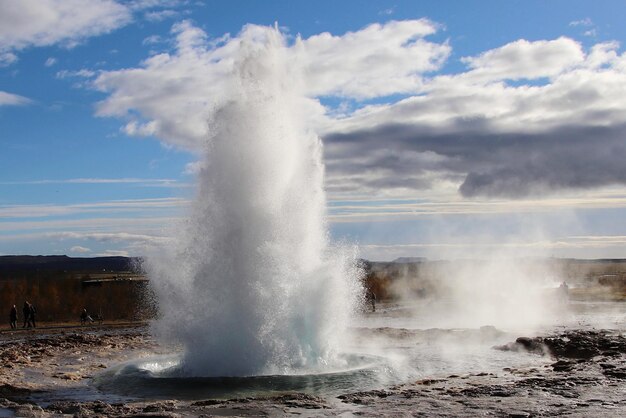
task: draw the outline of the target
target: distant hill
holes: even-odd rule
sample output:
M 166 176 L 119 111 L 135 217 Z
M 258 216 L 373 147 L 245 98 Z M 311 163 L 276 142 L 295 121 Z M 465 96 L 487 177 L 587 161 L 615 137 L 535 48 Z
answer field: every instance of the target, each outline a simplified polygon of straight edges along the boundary
M 397 263 L 401 264 L 410 263 L 419 263 L 427 261 L 427 258 L 423 257 L 399 257 L 392 261 L 392 263 Z
M 14 255 L 8 256 L 0 256 L 0 274 L 13 273 L 21 273 L 37 271 L 41 272 L 46 271 L 80 272 L 85 271 L 107 271 L 111 272 L 134 271 L 140 267 L 142 259 L 134 257 L 104 257 L 82 258 L 69 257 L 64 255 L 44 256 Z

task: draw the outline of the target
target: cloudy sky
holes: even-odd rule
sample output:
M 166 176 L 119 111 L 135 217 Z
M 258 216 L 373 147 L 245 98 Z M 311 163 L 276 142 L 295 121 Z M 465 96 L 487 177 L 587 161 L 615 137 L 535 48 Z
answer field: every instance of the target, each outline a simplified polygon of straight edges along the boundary
M 622 1 L 432 1 L 364 1 L 27 0 L 0 0 L 0 254 L 141 255 L 149 245 L 167 243 L 167 230 L 184 216 L 194 193 L 195 174 L 206 137 L 208 114 L 227 99 L 223 81 L 233 72 L 235 54 L 244 39 L 255 39 L 269 26 L 277 25 L 288 40 L 285 51 L 304 76 L 302 91 L 310 109 L 309 122 L 323 140 L 330 233 L 335 242 L 358 245 L 362 256 L 379 261 L 408 255 L 436 258 L 469 257 L 500 250 L 522 255 L 577 257 L 626 257 L 626 56 L 624 52 L 626 4 Z

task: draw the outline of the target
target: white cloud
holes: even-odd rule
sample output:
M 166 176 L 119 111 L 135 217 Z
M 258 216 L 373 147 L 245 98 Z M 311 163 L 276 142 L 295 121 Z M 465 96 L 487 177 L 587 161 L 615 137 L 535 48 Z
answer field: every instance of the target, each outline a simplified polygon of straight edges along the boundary
M 330 121 L 324 131 L 331 184 L 338 184 L 359 174 L 366 175 L 349 186 L 362 193 L 396 189 L 401 192 L 432 187 L 435 179 L 456 181 L 465 196 L 481 194 L 515 197 L 521 195 L 550 193 L 563 188 L 590 188 L 626 183 L 626 173 L 621 162 L 626 156 L 624 138 L 626 134 L 626 55 L 617 53 L 618 43 L 597 44 L 585 53 L 573 41 L 562 38 L 552 43 L 542 41 L 536 43 L 516 42 L 467 60 L 472 67 L 465 73 L 433 77 L 426 85 L 421 95 L 410 97 L 392 104 L 363 107 L 344 119 Z M 530 66 L 538 50 L 558 57 L 553 64 L 536 71 Z M 546 82 L 510 84 L 502 79 L 534 78 L 539 76 L 550 77 Z M 554 49 L 563 48 L 559 54 Z M 513 64 L 519 61 L 519 69 Z
M 349 32 L 340 36 L 324 33 L 302 40 L 301 45 L 296 44 L 295 51 L 300 52 L 305 74 L 306 93 L 313 96 L 326 95 L 364 99 L 400 93 L 411 93 L 420 90 L 422 82 L 421 74 L 439 69 L 450 53 L 450 47 L 446 44 L 439 44 L 426 41 L 424 37 L 436 33 L 438 26 L 426 19 L 406 21 L 392 21 L 385 24 L 373 24 L 355 32 Z
M 77 253 L 87 253 L 91 252 L 91 249 L 85 247 L 79 246 L 74 246 L 70 248 L 70 252 Z
M 193 161 L 195 162 L 186 163 L 185 168 L 183 173 L 189 175 L 197 175 L 204 167 L 204 162 L 202 161 Z
M 129 252 L 124 250 L 104 250 L 106 251 L 100 253 L 94 254 L 94 257 L 129 257 Z
M 138 217 L 137 214 L 132 214 L 135 216 L 122 218 L 118 217 L 90 218 L 84 219 L 60 220 L 26 221 L 8 221 L 2 223 L 3 228 L 3 232 L 13 231 L 17 231 L 21 233 L 25 231 L 47 231 L 70 230 L 105 231 L 121 232 L 124 231 L 158 231 L 163 230 L 164 225 L 172 225 L 180 221 L 180 217 Z
M 426 19 L 373 25 L 341 35 L 321 34 L 287 44 L 281 49 L 291 73 L 302 72 L 301 84 L 293 87 L 307 97 L 305 111 L 313 128 L 324 137 L 327 168 L 327 185 L 331 194 L 410 195 L 416 191 L 452 184 L 465 196 L 485 195 L 514 197 L 550 193 L 560 189 L 593 188 L 626 183 L 622 160 L 626 159 L 626 101 L 626 57 L 615 42 L 597 44 L 588 49 L 570 38 L 533 41 L 519 40 L 465 59 L 467 70 L 454 74 L 436 75 L 451 51 L 447 42 L 435 43 L 424 39 L 439 27 Z M 92 85 L 110 95 L 98 105 L 97 115 L 126 118 L 125 132 L 130 135 L 157 137 L 167 144 L 195 151 L 202 150 L 207 137 L 207 120 L 229 97 L 227 92 L 242 48 L 263 44 L 273 29 L 248 24 L 240 34 L 213 39 L 187 21 L 171 28 L 176 41 L 176 51 L 152 56 L 135 68 L 100 73 Z M 323 108 L 319 96 L 340 99 L 341 109 Z M 383 99 L 363 106 L 363 99 Z M 402 94 L 402 99 L 387 99 L 391 94 Z
M 597 30 L 595 29 L 591 29 L 586 31 L 582 34 L 585 36 L 592 37 L 596 37 L 597 35 Z
M 568 24 L 571 26 L 592 26 L 593 24 L 592 20 L 588 17 L 586 18 L 574 21 L 572 21 Z
M 586 28 L 582 34 L 585 36 L 590 37 L 596 37 L 597 35 L 597 28 L 594 27 L 594 25 L 593 21 L 589 18 L 585 18 L 580 20 L 570 22 L 569 25 L 575 27 Z
M 553 77 L 580 63 L 584 60 L 584 54 L 581 45 L 571 39 L 562 37 L 552 41 L 539 41 L 531 42 L 524 40 L 519 40 L 505 45 L 499 48 L 487 51 L 475 57 L 466 57 L 461 60 L 472 69 L 464 76 L 476 80 L 493 82 L 505 79 L 515 80 L 520 79 L 532 79 L 544 77 Z
M 75 178 L 71 179 L 50 179 L 40 180 L 18 181 L 0 181 L 0 184 L 5 185 L 28 185 L 51 184 L 131 184 L 154 185 L 159 185 L 168 186 L 177 184 L 178 182 L 173 179 L 161 179 L 139 178 Z
M 417 254 L 428 257 L 440 258 L 443 253 L 448 258 L 468 259 L 468 254 L 480 254 L 483 258 L 485 254 L 496 252 L 502 256 L 517 258 L 528 256 L 535 256 L 544 257 L 548 254 L 561 257 L 571 257 L 590 258 L 612 256 L 617 258 L 622 256 L 626 247 L 626 236 L 567 236 L 538 240 L 518 240 L 514 242 L 502 242 L 494 238 L 483 242 L 476 242 L 475 237 L 468 237 L 457 242 L 438 242 L 403 244 L 367 244 L 359 246 L 361 256 L 371 260 L 391 260 L 405 256 L 413 256 Z
M 93 241 L 101 243 L 106 243 L 118 248 L 117 250 L 108 249 L 101 253 L 91 254 L 95 257 L 100 256 L 122 256 L 127 257 L 130 253 L 135 254 L 144 254 L 152 249 L 172 244 L 172 238 L 154 235 L 136 234 L 123 232 L 109 233 L 94 233 L 72 232 L 59 232 L 46 234 L 46 239 L 63 241 L 68 239 L 73 240 Z M 72 247 L 72 251 L 76 248 L 85 248 L 80 246 Z
M 148 9 L 159 8 L 174 8 L 185 4 L 189 1 L 185 0 L 132 0 L 127 3 L 131 9 L 140 11 Z
M 57 59 L 53 57 L 49 57 L 45 62 L 44 64 L 46 67 L 50 67 L 56 64 L 57 63 Z
M 186 3 L 182 1 L 170 0 L 138 0 L 134 1 L 112 0 L 0 0 L 0 67 L 9 65 L 17 61 L 17 53 L 25 48 L 58 45 L 68 48 L 72 48 L 92 37 L 109 33 L 132 22 L 134 14 L 143 13 L 145 20 L 157 21 L 176 16 L 179 12 L 174 9 Z
M 0 49 L 0 67 L 3 67 L 8 66 L 16 62 L 18 59 L 17 55 L 11 52 L 4 51 Z
M 21 0 L 0 2 L 0 53 L 10 54 L 31 46 L 48 46 L 58 44 L 68 47 L 73 47 L 88 38 L 110 32 L 130 22 L 132 17 L 130 10 L 124 5 L 112 0 Z
M 13 106 L 26 105 L 32 103 L 32 101 L 25 97 L 5 92 L 0 91 L 0 106 L 4 106 L 13 105 Z
M 105 233 L 83 232 L 56 232 L 47 234 L 45 235 L 50 239 L 59 239 L 61 240 L 70 239 L 91 240 L 99 242 L 120 243 L 146 244 L 154 245 L 171 243 L 171 238 L 160 236 L 141 234 L 136 234 L 124 232 Z
M 144 18 L 151 22 L 160 22 L 164 20 L 174 18 L 180 15 L 178 11 L 166 9 L 166 10 L 153 11 L 145 13 Z
M 142 44 L 147 45 L 156 44 L 162 42 L 162 40 L 160 36 L 158 35 L 153 35 L 146 37 L 142 42 Z
M 110 201 L 89 203 L 62 205 L 43 204 L 39 205 L 18 205 L 0 206 L 0 218 L 10 218 L 14 219 L 40 217 L 50 217 L 63 216 L 73 214 L 97 214 L 104 213 L 109 215 L 134 212 L 146 214 L 150 212 L 174 210 L 185 207 L 189 204 L 187 200 L 176 198 L 162 198 L 160 199 L 148 199 L 128 200 Z
M 414 96 L 390 105 L 369 106 L 358 110 L 349 117 L 333 123 L 330 129 L 337 131 L 371 128 L 391 123 L 408 123 L 425 127 L 436 128 L 441 132 L 458 131 L 457 123 L 476 121 L 484 128 L 504 132 L 525 132 L 549 129 L 558 126 L 569 126 L 574 123 L 595 126 L 605 126 L 626 122 L 626 103 L 621 99 L 626 89 L 626 73 L 623 68 L 626 58 L 616 52 L 617 43 L 598 44 L 587 54 L 578 59 L 570 40 L 562 44 L 566 50 L 561 56 L 569 56 L 550 69 L 538 70 L 533 76 L 552 74 L 552 80 L 540 85 L 527 84 L 511 85 L 501 82 L 502 78 L 518 78 L 524 74 L 531 79 L 528 57 L 524 53 L 518 70 L 514 70 L 514 60 L 507 64 L 493 65 L 490 60 L 474 59 L 471 63 L 485 63 L 487 67 L 476 67 L 467 72 L 449 76 L 437 76 L 431 79 L 420 96 Z M 493 57 L 503 50 L 511 50 L 506 46 L 497 50 L 493 55 L 488 52 L 479 57 Z M 513 44 L 528 52 L 527 45 Z
M 63 79 L 75 77 L 84 78 L 90 78 L 96 75 L 96 72 L 88 69 L 82 69 L 80 70 L 71 71 L 69 70 L 61 70 L 56 73 L 56 78 Z
M 156 55 L 143 62 L 142 67 L 101 73 L 93 83 L 98 89 L 112 93 L 109 97 L 98 105 L 97 114 L 101 116 L 118 116 L 127 117 L 132 110 L 138 110 L 144 119 L 133 119 L 123 128 L 128 135 L 155 135 L 173 145 L 192 150 L 198 150 L 206 133 L 206 120 L 210 107 L 225 96 L 224 87 L 220 80 L 224 80 L 232 67 L 232 62 L 227 60 L 234 46 L 227 44 L 211 50 L 206 44 L 206 35 L 187 21 L 173 26 L 172 32 L 176 39 L 177 50 L 174 56 L 166 53 Z
M 470 200 L 464 199 L 455 193 L 440 193 L 436 194 L 430 191 L 413 192 L 413 199 L 400 199 L 363 197 L 362 201 L 335 201 L 328 209 L 328 219 L 335 223 L 358 222 L 372 222 L 415 219 L 423 217 L 457 215 L 535 214 L 552 213 L 556 211 L 577 210 L 609 209 L 626 208 L 626 188 L 610 188 L 593 191 L 563 193 L 549 198 L 521 199 L 516 200 L 475 198 Z
M 228 80 L 232 78 L 235 61 L 242 46 L 247 43 L 259 44 L 273 29 L 248 24 L 235 38 L 227 34 L 217 39 L 209 39 L 202 30 L 185 21 L 173 26 L 172 33 L 177 41 L 174 54 L 162 53 L 146 59 L 140 67 L 100 73 L 94 82 L 95 87 L 111 95 L 98 105 L 97 115 L 131 118 L 123 129 L 128 135 L 156 136 L 171 145 L 192 150 L 200 150 L 206 137 L 206 121 L 212 111 L 229 98 L 227 92 Z M 336 36 L 326 33 L 299 40 L 283 51 L 290 56 L 294 71 L 304 72 L 302 87 L 309 96 L 334 95 L 364 98 L 417 91 L 421 82 L 421 73 L 435 70 L 443 63 L 450 50 L 448 45 L 428 42 L 423 38 L 437 31 L 437 25 L 427 20 L 415 20 L 371 25 L 358 31 Z M 320 118 L 325 111 L 317 102 L 309 101 L 311 119 Z M 137 111 L 141 114 L 141 118 L 133 116 Z M 353 77 L 358 70 L 360 77 Z

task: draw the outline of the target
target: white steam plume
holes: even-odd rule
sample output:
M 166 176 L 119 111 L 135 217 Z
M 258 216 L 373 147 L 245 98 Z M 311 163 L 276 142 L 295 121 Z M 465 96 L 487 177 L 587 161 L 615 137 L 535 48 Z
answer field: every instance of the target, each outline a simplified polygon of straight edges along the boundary
M 198 177 L 198 193 L 188 223 L 180 235 L 179 243 L 171 252 L 151 259 L 149 271 L 159 301 L 160 319 L 153 325 L 159 335 L 184 346 L 183 367 L 185 374 L 195 376 L 221 376 L 294 373 L 298 370 L 330 369 L 339 365 L 342 336 L 359 295 L 359 287 L 352 257 L 329 247 L 325 217 L 324 172 L 321 141 L 307 125 L 305 98 L 298 68 L 290 59 L 283 35 L 276 29 L 252 27 L 242 32 L 232 76 L 225 81 L 230 100 L 210 114 L 205 161 Z

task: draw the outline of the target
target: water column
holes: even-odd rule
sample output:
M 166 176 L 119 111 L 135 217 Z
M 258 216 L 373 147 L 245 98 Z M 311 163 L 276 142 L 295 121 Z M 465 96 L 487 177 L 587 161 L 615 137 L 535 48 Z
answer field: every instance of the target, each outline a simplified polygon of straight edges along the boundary
M 244 30 L 229 85 L 229 101 L 216 107 L 209 119 L 209 134 L 203 168 L 198 177 L 197 195 L 188 220 L 170 252 L 150 260 L 149 271 L 159 303 L 160 317 L 153 329 L 162 338 L 182 344 L 184 352 L 181 366 L 184 374 L 192 376 L 237 376 L 325 371 L 341 366 L 342 339 L 359 295 L 358 275 L 353 257 L 340 249 L 330 247 L 325 217 L 324 171 L 321 141 L 306 123 L 306 98 L 301 93 L 301 80 L 293 50 L 286 47 L 283 35 L 276 28 L 256 28 Z

